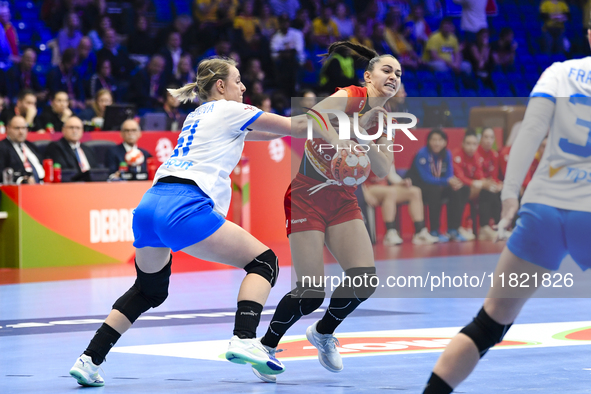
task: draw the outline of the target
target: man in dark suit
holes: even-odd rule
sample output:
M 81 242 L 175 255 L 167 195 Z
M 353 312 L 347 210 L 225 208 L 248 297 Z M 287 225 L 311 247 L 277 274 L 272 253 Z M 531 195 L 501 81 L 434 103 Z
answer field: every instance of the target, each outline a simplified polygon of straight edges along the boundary
M 160 55 L 162 55 L 166 62 L 164 73 L 166 77 L 167 81 L 171 81 L 176 70 L 181 57 L 184 55 L 181 45 L 181 34 L 175 31 L 171 31 L 168 35 L 167 42 L 165 46 L 160 50 Z
M 113 76 L 117 79 L 124 80 L 128 77 L 130 72 L 133 68 L 133 62 L 129 60 L 129 55 L 126 48 L 118 43 L 116 32 L 111 28 L 105 30 L 103 37 L 103 48 L 98 51 L 96 56 L 99 62 L 105 59 L 110 61 Z
M 157 109 L 163 104 L 163 94 L 165 91 L 167 81 L 164 74 L 165 60 L 161 55 L 154 55 L 146 67 L 135 74 L 131 82 L 130 92 L 133 93 L 129 100 L 133 102 L 140 108 L 144 108 Z
M 78 73 L 76 68 L 78 60 L 76 52 L 73 48 L 69 48 L 64 51 L 60 64 L 48 72 L 47 77 L 47 87 L 51 94 L 62 90 L 68 94 L 70 102 L 70 108 L 75 109 L 85 109 L 85 99 L 84 84 Z
M 122 144 L 112 147 L 107 153 L 105 157 L 105 164 L 108 169 L 110 174 L 115 174 L 116 179 L 122 175 L 118 172 L 120 163 L 126 162 L 128 166 L 128 172 L 135 175 L 132 177 L 138 180 L 147 179 L 146 175 L 142 176 L 138 176 L 138 174 L 147 174 L 147 159 L 152 157 L 150 153 L 144 149 L 138 147 L 137 142 L 141 136 L 141 130 L 139 125 L 134 119 L 128 119 L 121 126 L 121 136 L 123 140 Z
M 47 94 L 40 83 L 38 74 L 34 69 L 36 64 L 37 54 L 32 48 L 28 48 L 23 53 L 21 60 L 18 64 L 14 64 L 6 73 L 7 92 L 9 97 L 13 99 L 24 89 L 29 89 L 33 91 L 37 99 L 41 100 L 45 100 Z
M 59 163 L 62 169 L 76 170 L 79 174 L 74 178 L 82 180 L 90 180 L 89 176 L 81 176 L 81 174 L 88 173 L 90 169 L 97 168 L 99 163 L 97 161 L 91 148 L 79 143 L 83 134 L 83 123 L 78 117 L 72 116 L 65 122 L 62 130 L 63 136 L 60 140 L 52 142 L 47 146 L 45 154 L 46 158 L 52 159 L 55 163 Z
M 0 142 L 0 174 L 6 168 L 13 168 L 15 179 L 24 176 L 24 181 L 30 184 L 38 183 L 44 178 L 45 174 L 39 153 L 35 145 L 26 140 L 28 132 L 27 121 L 21 116 L 14 116 L 8 123 L 6 128 L 7 138 Z

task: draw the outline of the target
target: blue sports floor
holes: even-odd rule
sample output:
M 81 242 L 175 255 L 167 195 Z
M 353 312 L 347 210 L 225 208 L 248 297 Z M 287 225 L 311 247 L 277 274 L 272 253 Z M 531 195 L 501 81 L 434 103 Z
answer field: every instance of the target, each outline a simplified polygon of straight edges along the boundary
M 133 282 L 133 277 L 122 277 L 0 285 L 0 393 L 70 393 L 74 391 L 116 393 L 291 393 L 320 392 L 328 394 L 405 392 L 420 393 L 441 350 L 452 336 L 476 314 L 482 303 L 482 297 L 466 298 L 371 298 L 338 328 L 345 368 L 339 375 L 326 371 L 316 359 L 315 351 L 305 339 L 305 329 L 321 316 L 321 312 L 304 317 L 291 329 L 282 345 L 287 350 L 277 356 L 285 362 L 287 371 L 278 377 L 278 384 L 267 384 L 259 381 L 246 366 L 233 364 L 219 359 L 232 332 L 236 293 L 244 272 L 235 270 L 172 274 L 169 299 L 161 307 L 146 314 L 119 341 L 102 366 L 106 385 L 102 388 L 82 388 L 67 373 L 108 312 L 112 304 Z M 527 305 L 506 337 L 507 345 L 489 351 L 472 375 L 457 389 L 456 393 L 591 393 L 591 299 L 533 298 Z M 498 258 L 497 254 L 390 260 L 377 262 L 378 270 L 401 273 L 413 267 L 423 271 L 445 267 L 446 274 L 460 274 L 469 266 L 492 270 Z M 273 308 L 291 287 L 289 269 L 284 269 L 269 299 L 258 334 L 263 334 Z M 573 262 L 565 261 L 565 269 L 580 272 Z M 327 272 L 338 272 L 336 267 L 328 266 Z

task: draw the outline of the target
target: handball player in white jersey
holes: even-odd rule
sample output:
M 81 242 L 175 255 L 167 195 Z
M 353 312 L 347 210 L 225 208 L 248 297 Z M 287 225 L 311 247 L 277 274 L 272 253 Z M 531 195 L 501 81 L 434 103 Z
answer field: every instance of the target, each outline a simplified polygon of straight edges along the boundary
M 267 140 L 291 134 L 292 119 L 260 111 L 256 108 L 242 103 L 244 88 L 235 61 L 228 59 L 213 58 L 202 61 L 198 66 L 196 82 L 169 92 L 182 101 L 191 100 L 198 96 L 205 102 L 187 117 L 171 158 L 161 165 L 156 174 L 153 186 L 145 195 L 134 212 L 133 227 L 135 241 L 137 278 L 134 285 L 115 302 L 109 315 L 69 373 L 83 386 L 101 386 L 105 384 L 98 372 L 98 367 L 119 338 L 142 313 L 161 304 L 167 298 L 172 259 L 171 251 L 182 251 L 197 258 L 243 268 L 247 273 L 239 289 L 234 331 L 226 356 L 229 361 L 242 364 L 249 363 L 259 372 L 272 375 L 283 371 L 284 366 L 255 339 L 261 313 L 271 288 L 275 283 L 279 269 L 276 254 L 238 225 L 225 220 L 231 197 L 231 183 L 229 175 L 240 160 L 245 140 Z M 303 136 L 306 131 L 306 118 L 302 115 L 300 124 Z
M 521 129 L 512 147 L 502 192 L 503 208 L 498 230 L 506 229 L 519 207 L 518 198 L 521 185 L 539 146 L 550 127 L 546 149 L 539 165 L 523 196 L 517 224 L 500 257 L 495 274 L 495 279 L 482 308 L 472 322 L 453 338 L 435 365 L 423 394 L 448 394 L 469 376 L 481 357 L 493 346 L 501 341 L 527 300 L 537 290 L 533 284 L 507 292 L 507 287 L 503 288 L 499 274 L 504 273 L 507 279 L 511 273 L 541 276 L 557 269 L 568 253 L 583 270 L 591 268 L 591 248 L 588 243 L 591 232 L 591 57 L 552 64 L 542 75 L 533 90 Z M 587 37 L 591 45 L 591 25 Z

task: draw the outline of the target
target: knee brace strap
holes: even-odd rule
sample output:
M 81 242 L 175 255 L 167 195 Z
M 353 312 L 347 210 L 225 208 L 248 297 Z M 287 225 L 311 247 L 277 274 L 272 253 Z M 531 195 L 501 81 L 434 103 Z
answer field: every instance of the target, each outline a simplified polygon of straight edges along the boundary
M 482 307 L 478 314 L 469 325 L 463 328 L 460 332 L 468 336 L 473 340 L 479 351 L 481 357 L 483 357 L 490 348 L 501 342 L 512 324 L 502 325 L 493 320 L 485 311 Z
M 373 295 L 378 284 L 377 276 L 375 267 L 357 267 L 355 268 L 351 268 L 345 271 L 346 277 L 344 282 L 337 288 L 333 294 L 333 298 L 355 298 L 360 301 L 364 301 Z
M 325 296 L 325 292 L 323 287 L 302 286 L 301 282 L 296 282 L 296 288 L 291 291 L 291 298 L 298 298 L 300 313 L 303 315 L 307 315 L 313 312 L 321 306 L 324 300 Z
M 270 249 L 257 256 L 252 262 L 251 262 L 244 267 L 244 270 L 249 274 L 257 274 L 263 277 L 270 283 L 272 287 L 275 285 L 278 276 L 279 270 L 278 259 L 274 252 Z
M 135 264 L 137 276 L 135 283 L 129 290 L 114 303 L 113 308 L 119 311 L 128 318 L 131 323 L 135 322 L 139 316 L 150 308 L 154 308 L 162 304 L 166 299 L 168 295 L 169 279 L 171 274 L 172 254 L 169 261 L 162 270 L 156 273 L 148 274 L 140 270 Z

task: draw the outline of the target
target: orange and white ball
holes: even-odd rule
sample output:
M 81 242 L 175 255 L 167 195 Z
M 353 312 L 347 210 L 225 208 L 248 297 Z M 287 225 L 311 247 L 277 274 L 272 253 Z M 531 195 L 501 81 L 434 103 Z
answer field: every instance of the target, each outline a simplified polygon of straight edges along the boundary
M 331 162 L 331 169 L 334 179 L 338 182 L 347 186 L 356 186 L 362 184 L 368 177 L 371 171 L 371 166 L 369 158 L 365 152 L 358 152 L 354 151 L 350 152 L 346 150 L 342 149 L 337 151 Z

